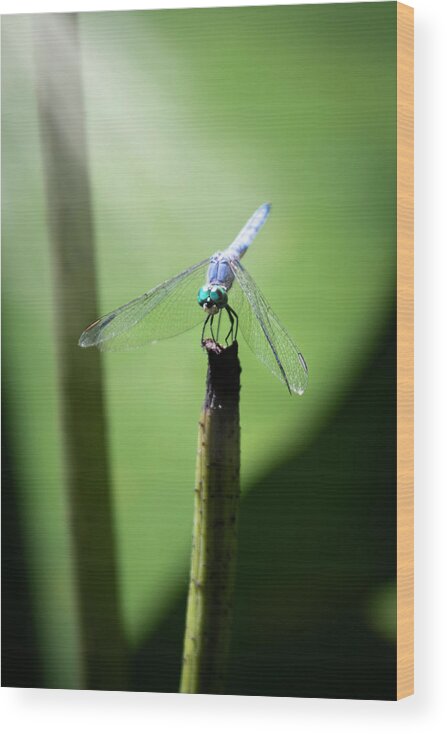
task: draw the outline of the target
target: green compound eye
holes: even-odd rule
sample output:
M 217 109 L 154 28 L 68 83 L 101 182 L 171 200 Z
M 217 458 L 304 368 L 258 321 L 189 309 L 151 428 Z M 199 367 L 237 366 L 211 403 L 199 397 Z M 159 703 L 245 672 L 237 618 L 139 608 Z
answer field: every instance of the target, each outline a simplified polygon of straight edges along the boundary
M 227 293 L 225 289 L 220 287 L 213 287 L 210 292 L 210 297 L 213 303 L 218 306 L 222 307 L 226 305 L 228 301 Z
M 198 292 L 197 299 L 200 306 L 203 306 L 207 301 L 210 295 L 210 293 L 209 289 L 204 289 L 206 288 L 201 287 Z

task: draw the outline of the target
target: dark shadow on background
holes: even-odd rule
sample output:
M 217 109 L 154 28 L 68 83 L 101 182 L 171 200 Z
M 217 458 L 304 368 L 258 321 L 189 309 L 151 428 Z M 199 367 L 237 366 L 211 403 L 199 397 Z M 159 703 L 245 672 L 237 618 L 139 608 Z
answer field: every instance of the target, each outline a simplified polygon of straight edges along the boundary
M 19 513 L 17 486 L 14 474 L 14 465 L 9 438 L 10 427 L 7 408 L 3 398 L 2 405 L 2 558 L 1 566 L 2 574 L 1 588 L 2 592 L 2 685 L 16 687 L 44 687 L 44 675 L 38 651 L 35 622 L 33 613 L 32 592 L 27 568 L 23 534 Z
M 292 455 L 259 480 L 242 502 L 234 627 L 226 694 L 373 699 L 394 699 L 396 695 L 396 645 L 373 629 L 367 609 L 375 592 L 396 581 L 396 327 L 394 310 L 369 364 L 347 393 L 341 406 L 304 454 Z M 136 652 L 133 662 L 132 690 L 177 692 L 181 665 L 187 586 L 186 582 L 161 625 Z

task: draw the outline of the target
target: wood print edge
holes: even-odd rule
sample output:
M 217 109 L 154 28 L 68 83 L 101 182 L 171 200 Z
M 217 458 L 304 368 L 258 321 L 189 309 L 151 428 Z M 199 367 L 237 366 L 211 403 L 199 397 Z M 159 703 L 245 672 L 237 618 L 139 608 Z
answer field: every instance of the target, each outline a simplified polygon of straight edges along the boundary
M 414 178 L 413 165 L 414 103 L 413 99 L 414 79 L 414 9 L 397 2 L 397 665 L 396 698 L 400 699 L 414 694 L 414 559 L 413 430 L 414 426 L 413 407 L 413 381 L 414 337 L 413 314 L 414 291 L 413 280 L 413 260 Z

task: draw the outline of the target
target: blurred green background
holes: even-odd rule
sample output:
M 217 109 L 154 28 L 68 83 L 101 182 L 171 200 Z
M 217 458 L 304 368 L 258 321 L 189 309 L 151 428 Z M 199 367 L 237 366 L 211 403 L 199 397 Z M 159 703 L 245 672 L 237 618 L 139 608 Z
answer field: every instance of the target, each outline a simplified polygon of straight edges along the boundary
M 396 2 L 335 5 L 96 13 L 79 14 L 78 22 L 100 310 L 90 321 L 228 244 L 258 204 L 272 202 L 271 217 L 243 261 L 307 359 L 311 380 L 303 398 L 293 398 L 241 344 L 242 378 L 241 412 L 243 477 L 239 559 L 228 694 L 395 698 L 395 497 L 396 59 Z M 3 17 L 3 248 L 4 562 L 8 595 L 4 602 L 4 684 L 75 688 L 82 686 L 78 620 L 67 506 L 55 328 L 55 273 L 49 240 L 43 157 L 39 129 L 32 17 Z M 203 396 L 206 365 L 197 330 L 147 349 L 102 357 L 117 551 L 120 611 L 131 658 L 128 688 L 136 690 L 178 690 L 191 537 L 197 421 Z M 78 395 L 87 381 L 88 359 L 78 373 Z M 70 147 L 70 128 L 60 125 Z

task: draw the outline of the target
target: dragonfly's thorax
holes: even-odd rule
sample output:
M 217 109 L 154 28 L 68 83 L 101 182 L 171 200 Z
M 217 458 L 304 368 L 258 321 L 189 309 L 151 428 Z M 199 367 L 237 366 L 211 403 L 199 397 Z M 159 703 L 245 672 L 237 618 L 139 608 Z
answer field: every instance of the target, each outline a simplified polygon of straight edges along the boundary
M 228 291 L 231 287 L 235 276 L 230 266 L 230 262 L 228 257 L 222 253 L 218 252 L 211 257 L 207 275 L 207 281 L 209 286 L 223 286 Z

